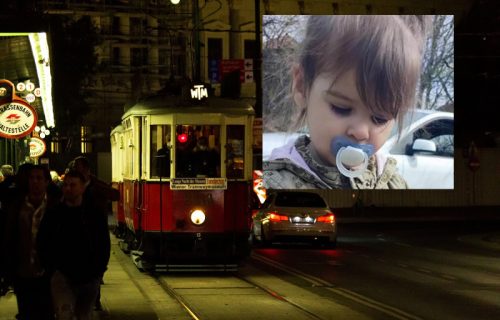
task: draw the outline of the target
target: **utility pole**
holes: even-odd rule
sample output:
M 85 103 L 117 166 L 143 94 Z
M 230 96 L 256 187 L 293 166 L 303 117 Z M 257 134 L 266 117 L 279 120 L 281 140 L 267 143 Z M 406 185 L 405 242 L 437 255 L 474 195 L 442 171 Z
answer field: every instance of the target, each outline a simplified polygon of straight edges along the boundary
M 261 31 L 260 33 L 261 27 L 260 2 L 260 0 L 255 0 L 255 41 L 256 47 L 255 45 L 254 77 L 256 85 L 256 102 L 255 109 L 257 117 L 262 117 L 262 82 L 261 65 L 262 61 Z

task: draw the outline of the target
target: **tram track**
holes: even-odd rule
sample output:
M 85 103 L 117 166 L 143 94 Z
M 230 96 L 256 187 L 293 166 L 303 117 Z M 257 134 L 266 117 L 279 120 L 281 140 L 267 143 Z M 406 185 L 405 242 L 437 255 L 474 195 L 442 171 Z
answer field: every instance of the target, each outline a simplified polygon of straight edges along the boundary
M 265 294 L 269 300 L 269 298 L 279 303 L 288 305 L 293 309 L 292 313 L 296 316 L 301 313 L 303 316 L 296 319 L 317 319 L 321 320 L 326 318 L 322 317 L 294 302 L 284 296 L 269 288 L 261 285 L 236 272 L 232 272 L 221 276 L 227 281 L 235 282 L 235 286 L 216 288 L 221 291 L 223 290 L 251 288 Z M 218 317 L 207 314 L 207 310 L 201 311 L 201 312 L 196 309 L 204 309 L 198 305 L 188 301 L 183 294 L 169 284 L 167 278 L 161 275 L 156 275 L 155 278 L 157 282 L 169 296 L 176 300 L 183 309 L 189 316 L 192 320 L 215 319 Z M 239 318 L 242 319 L 254 319 L 253 317 L 245 318 L 245 313 L 241 311 Z M 242 286 L 236 282 L 242 282 L 248 285 Z M 280 318 L 270 314 L 268 318 Z M 239 313 L 238 310 L 232 310 L 236 313 Z M 228 317 L 228 319 L 233 319 L 233 317 Z
M 292 314 L 294 319 L 331 319 L 334 314 L 336 319 L 382 319 L 421 320 L 421 318 L 333 284 L 255 253 L 244 264 L 237 272 L 215 273 L 154 273 L 140 272 L 131 261 L 129 256 L 120 251 L 118 257 L 124 269 L 129 275 L 131 280 L 151 305 L 159 319 L 171 318 L 187 320 L 222 319 L 265 319 L 288 320 Z M 299 278 L 302 284 L 295 284 L 289 280 L 275 275 L 276 271 L 287 277 Z M 272 268 L 273 272 L 266 271 L 259 264 Z M 338 299 L 351 302 L 349 307 Z
M 423 320 L 422 318 L 399 309 L 375 300 L 357 293 L 351 290 L 337 286 L 334 284 L 306 273 L 263 256 L 256 253 L 252 253 L 251 258 L 252 259 L 259 262 L 303 280 L 310 284 L 311 287 L 323 288 L 328 291 L 336 295 L 351 301 L 357 304 L 376 310 L 386 316 L 394 319 L 405 320 Z
M 160 275 L 156 275 L 155 278 L 156 281 L 164 291 L 178 303 L 184 311 L 188 314 L 191 319 L 196 320 L 200 320 L 202 319 L 200 315 L 195 312 L 192 307 L 190 307 L 188 303 L 184 300 L 182 296 L 176 292 L 174 288 L 173 288 L 165 281 L 163 281 Z

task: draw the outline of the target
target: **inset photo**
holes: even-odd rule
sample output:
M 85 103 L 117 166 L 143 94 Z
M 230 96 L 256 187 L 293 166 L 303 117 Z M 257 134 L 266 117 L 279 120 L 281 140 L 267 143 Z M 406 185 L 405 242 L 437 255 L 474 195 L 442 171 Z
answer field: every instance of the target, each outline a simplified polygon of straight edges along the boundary
M 454 189 L 454 16 L 448 15 L 263 15 L 263 186 L 267 189 Z

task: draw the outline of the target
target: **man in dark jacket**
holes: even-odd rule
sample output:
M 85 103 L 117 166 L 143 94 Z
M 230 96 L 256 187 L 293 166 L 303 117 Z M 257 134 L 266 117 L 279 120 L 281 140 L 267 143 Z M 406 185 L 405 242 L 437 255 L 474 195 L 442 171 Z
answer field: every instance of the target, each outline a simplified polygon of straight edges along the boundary
M 110 185 L 103 181 L 98 179 L 95 175 L 92 174 L 90 166 L 88 159 L 82 156 L 78 156 L 72 161 L 70 165 L 70 169 L 74 170 L 80 173 L 84 176 L 85 182 L 85 186 L 84 201 L 89 201 L 94 202 L 100 207 L 103 212 L 107 213 L 109 210 L 109 205 L 111 201 L 115 201 L 119 200 L 120 195 L 118 190 L 114 189 Z
M 85 203 L 90 203 L 99 207 L 100 211 L 107 215 L 110 211 L 110 205 L 111 201 L 117 201 L 120 197 L 119 191 L 113 188 L 105 182 L 99 179 L 94 175 L 92 174 L 89 160 L 83 156 L 79 156 L 72 160 L 69 166 L 72 169 L 82 174 L 85 180 L 85 191 L 83 196 Z M 99 288 L 96 300 L 96 310 L 102 310 L 102 307 L 100 299 L 100 286 Z M 102 279 L 101 280 L 101 284 L 103 284 Z
M 100 282 L 108 264 L 110 253 L 110 240 L 107 225 L 107 217 L 96 204 L 89 201 L 84 201 L 85 179 L 82 174 L 76 171 L 69 171 L 65 176 L 63 187 L 63 202 L 53 210 L 47 212 L 40 228 L 38 241 L 40 258 L 46 269 L 52 273 L 51 286 L 54 305 L 57 318 L 64 319 L 88 319 L 92 312 L 98 292 Z
M 45 271 L 40 262 L 36 241 L 40 226 L 44 220 L 46 212 L 57 204 L 58 198 L 51 196 L 48 191 L 48 186 L 50 182 L 50 175 L 48 169 L 40 165 L 31 165 L 27 173 L 27 195 L 18 190 L 19 196 L 14 200 L 9 208 L 2 252 L 6 259 L 6 279 L 13 285 L 18 307 L 18 319 L 53 319 L 52 304 L 50 297 L 49 274 Z

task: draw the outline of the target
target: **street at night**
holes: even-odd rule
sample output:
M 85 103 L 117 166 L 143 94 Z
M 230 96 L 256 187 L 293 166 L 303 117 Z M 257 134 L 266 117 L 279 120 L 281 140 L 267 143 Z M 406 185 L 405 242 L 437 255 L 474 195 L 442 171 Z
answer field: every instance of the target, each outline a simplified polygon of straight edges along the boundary
M 269 248 L 256 247 L 249 258 L 242 263 L 237 272 L 217 273 L 150 273 L 138 271 L 129 256 L 123 253 L 115 242 L 109 271 L 105 275 L 102 289 L 104 311 L 94 313 L 100 319 L 155 319 L 165 317 L 179 319 L 434 319 L 497 319 L 500 315 L 498 291 L 500 287 L 500 236 L 497 232 L 500 221 L 441 221 L 437 222 L 360 223 L 339 225 L 338 248 L 332 249 L 306 243 L 273 243 Z M 15 312 L 14 299 L 2 300 L 0 318 L 6 319 Z
M 5 0 L 0 7 L 0 278 L 0 320 L 152 320 L 163 319 L 188 320 L 366 320 L 438 320 L 500 319 L 500 132 L 497 109 L 500 104 L 500 7 L 497 0 Z

